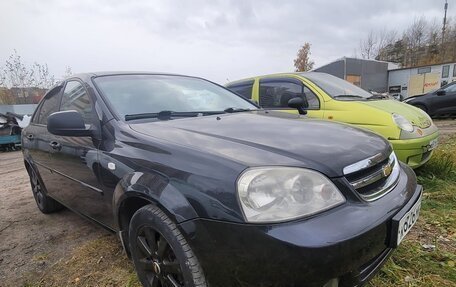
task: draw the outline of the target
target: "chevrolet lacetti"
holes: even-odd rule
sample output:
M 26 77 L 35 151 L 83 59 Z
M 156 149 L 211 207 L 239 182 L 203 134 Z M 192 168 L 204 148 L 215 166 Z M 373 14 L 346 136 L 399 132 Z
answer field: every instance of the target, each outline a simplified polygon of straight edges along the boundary
M 41 101 L 34 114 L 31 123 L 22 133 L 23 154 L 37 206 L 44 213 L 52 213 L 66 207 L 118 233 L 127 254 L 132 260 L 141 283 L 145 286 L 185 286 L 189 287 L 218 286 L 361 286 L 375 274 L 415 223 L 419 214 L 422 190 L 412 170 L 398 161 L 388 141 L 373 133 L 343 124 L 306 118 L 300 115 L 262 110 L 258 106 L 218 85 L 200 78 L 167 74 L 110 72 L 74 75 L 50 90 Z

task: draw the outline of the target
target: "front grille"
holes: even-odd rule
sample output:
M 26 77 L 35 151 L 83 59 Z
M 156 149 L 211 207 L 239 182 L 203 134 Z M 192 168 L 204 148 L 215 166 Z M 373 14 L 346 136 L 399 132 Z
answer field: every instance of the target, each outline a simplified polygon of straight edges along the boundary
M 399 178 L 400 169 L 399 164 L 393 151 L 389 157 L 385 158 L 380 154 L 353 164 L 344 168 L 344 175 L 351 185 L 365 201 L 373 201 L 378 199 L 383 196 L 396 186 Z

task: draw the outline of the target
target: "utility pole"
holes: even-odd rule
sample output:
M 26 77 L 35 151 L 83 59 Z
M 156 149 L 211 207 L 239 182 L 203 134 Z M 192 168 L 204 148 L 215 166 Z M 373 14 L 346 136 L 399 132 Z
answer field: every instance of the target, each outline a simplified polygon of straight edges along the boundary
M 445 0 L 444 11 L 444 15 L 442 31 L 442 43 L 441 47 L 442 55 L 442 61 L 446 60 L 445 59 L 445 49 L 444 45 L 445 37 L 446 23 L 448 4 L 447 0 Z

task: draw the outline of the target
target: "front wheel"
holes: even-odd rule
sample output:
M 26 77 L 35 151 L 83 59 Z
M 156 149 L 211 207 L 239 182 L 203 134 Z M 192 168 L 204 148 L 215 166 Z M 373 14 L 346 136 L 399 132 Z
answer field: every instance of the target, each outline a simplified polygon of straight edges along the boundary
M 201 267 L 196 257 L 185 239 L 173 221 L 162 211 L 157 207 L 153 205 L 148 205 L 139 209 L 132 217 L 129 228 L 129 241 L 132 258 L 139 278 L 143 286 L 148 287 L 207 287 L 204 275 Z

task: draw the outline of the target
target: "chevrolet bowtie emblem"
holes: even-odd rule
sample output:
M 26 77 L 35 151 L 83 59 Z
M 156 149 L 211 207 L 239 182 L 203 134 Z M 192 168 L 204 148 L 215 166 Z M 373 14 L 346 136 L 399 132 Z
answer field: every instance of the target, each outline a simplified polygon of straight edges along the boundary
M 382 168 L 382 170 L 384 177 L 388 177 L 392 172 L 392 165 L 390 164 L 386 164 L 388 165 L 384 165 Z

